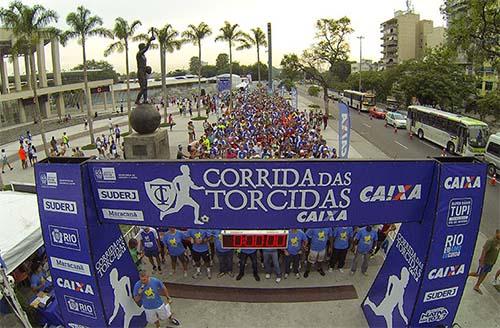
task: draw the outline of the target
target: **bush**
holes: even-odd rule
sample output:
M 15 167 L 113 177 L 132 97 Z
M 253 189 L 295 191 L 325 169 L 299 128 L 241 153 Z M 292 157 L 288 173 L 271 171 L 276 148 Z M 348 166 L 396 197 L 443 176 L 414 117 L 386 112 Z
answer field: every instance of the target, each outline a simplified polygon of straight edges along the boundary
M 92 150 L 96 149 L 96 145 L 94 144 L 89 144 L 87 145 L 86 145 L 82 147 L 81 146 L 81 150 L 87 151 L 88 150 Z
M 318 109 L 321 107 L 319 105 L 315 104 L 309 104 L 308 107 L 314 109 Z
M 170 124 L 166 123 L 162 123 L 161 122 L 160 127 L 170 127 Z M 173 123 L 173 126 L 177 125 L 175 124 L 177 123 Z
M 190 120 L 195 121 L 203 121 L 207 119 L 209 119 L 205 116 L 201 116 L 197 117 L 194 117 Z
M 308 88 L 308 94 L 311 96 L 317 97 L 319 93 L 321 90 L 322 89 L 315 85 L 313 85 Z

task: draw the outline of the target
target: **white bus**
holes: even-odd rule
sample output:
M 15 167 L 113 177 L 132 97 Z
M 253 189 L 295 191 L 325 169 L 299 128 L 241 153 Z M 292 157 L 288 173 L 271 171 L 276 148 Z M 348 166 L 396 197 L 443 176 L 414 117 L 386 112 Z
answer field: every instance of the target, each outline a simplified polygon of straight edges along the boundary
M 464 156 L 474 156 L 484 154 L 489 132 L 487 124 L 476 119 L 423 106 L 408 106 L 407 128 L 411 133 L 415 134 L 421 139 L 426 139 L 446 149 L 449 153 Z
M 349 106 L 358 110 L 368 112 L 370 107 L 376 106 L 375 95 L 374 94 L 350 90 L 343 90 L 343 101 Z

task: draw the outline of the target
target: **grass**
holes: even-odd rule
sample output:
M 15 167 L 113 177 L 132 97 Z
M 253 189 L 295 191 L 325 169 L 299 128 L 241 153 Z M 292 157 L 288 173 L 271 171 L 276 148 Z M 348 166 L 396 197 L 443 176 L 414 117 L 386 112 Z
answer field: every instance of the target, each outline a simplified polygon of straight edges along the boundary
M 11 191 L 12 189 L 12 185 L 10 184 L 5 185 L 3 187 L 3 191 Z
M 170 124 L 168 123 L 162 123 L 161 122 L 160 127 L 170 127 Z M 177 125 L 175 124 L 177 123 L 173 123 L 173 126 Z
M 191 120 L 196 121 L 203 121 L 209 118 L 205 117 L 207 116 L 201 116 L 197 117 L 193 117 Z
M 87 145 L 86 145 L 82 147 L 81 148 L 81 149 L 86 151 L 87 150 L 92 150 L 96 149 L 96 145 L 94 144 L 89 144 Z

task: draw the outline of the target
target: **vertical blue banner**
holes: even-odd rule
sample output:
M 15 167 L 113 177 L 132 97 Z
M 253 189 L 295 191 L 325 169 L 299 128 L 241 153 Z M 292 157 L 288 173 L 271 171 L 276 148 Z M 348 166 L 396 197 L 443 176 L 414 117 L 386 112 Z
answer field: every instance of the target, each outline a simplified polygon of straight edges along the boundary
M 339 102 L 339 126 L 338 130 L 339 138 L 339 146 L 338 157 L 341 158 L 346 159 L 348 158 L 350 143 L 350 133 L 351 127 L 350 112 L 348 107 L 344 102 Z
M 223 77 L 218 77 L 217 80 L 217 88 L 219 92 L 221 92 L 225 90 L 229 90 L 230 88 L 230 77 L 225 77 L 225 76 Z
M 403 223 L 381 269 L 378 274 L 363 303 L 362 308 L 369 325 L 376 327 L 398 327 L 402 326 L 421 327 L 452 326 L 465 286 L 473 255 L 480 224 L 486 179 L 486 165 L 479 163 L 444 163 L 439 164 L 435 174 L 434 185 L 427 203 L 422 223 Z
M 136 305 L 132 297 L 133 284 L 139 279 L 137 271 L 118 225 L 104 225 L 98 222 L 92 193 L 84 163 L 70 163 L 65 164 L 53 163 L 49 164 L 41 162 L 35 166 L 36 182 L 42 232 L 57 300 L 66 327 L 136 327 L 145 326 L 144 309 Z
M 432 247 L 430 247 L 422 283 L 418 296 L 413 318 L 410 323 L 411 326 L 452 326 L 465 286 L 473 255 L 480 224 L 486 180 L 486 165 L 469 163 L 442 163 L 441 168 L 439 192 L 432 236 Z
M 292 88 L 291 91 L 291 104 L 294 109 L 297 109 L 298 107 L 298 93 L 296 88 Z

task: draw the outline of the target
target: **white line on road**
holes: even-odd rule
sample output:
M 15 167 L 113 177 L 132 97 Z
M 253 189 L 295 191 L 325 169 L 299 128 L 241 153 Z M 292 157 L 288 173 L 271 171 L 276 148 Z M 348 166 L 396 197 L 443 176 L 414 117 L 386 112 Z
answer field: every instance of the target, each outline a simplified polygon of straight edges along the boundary
M 362 124 L 369 128 L 371 128 L 371 126 L 365 123 Z
M 432 145 L 431 145 L 424 141 L 419 140 L 420 143 L 426 146 L 435 150 L 439 150 L 437 148 Z
M 408 147 L 402 144 L 397 141 L 394 141 L 395 143 L 406 149 L 408 149 Z

